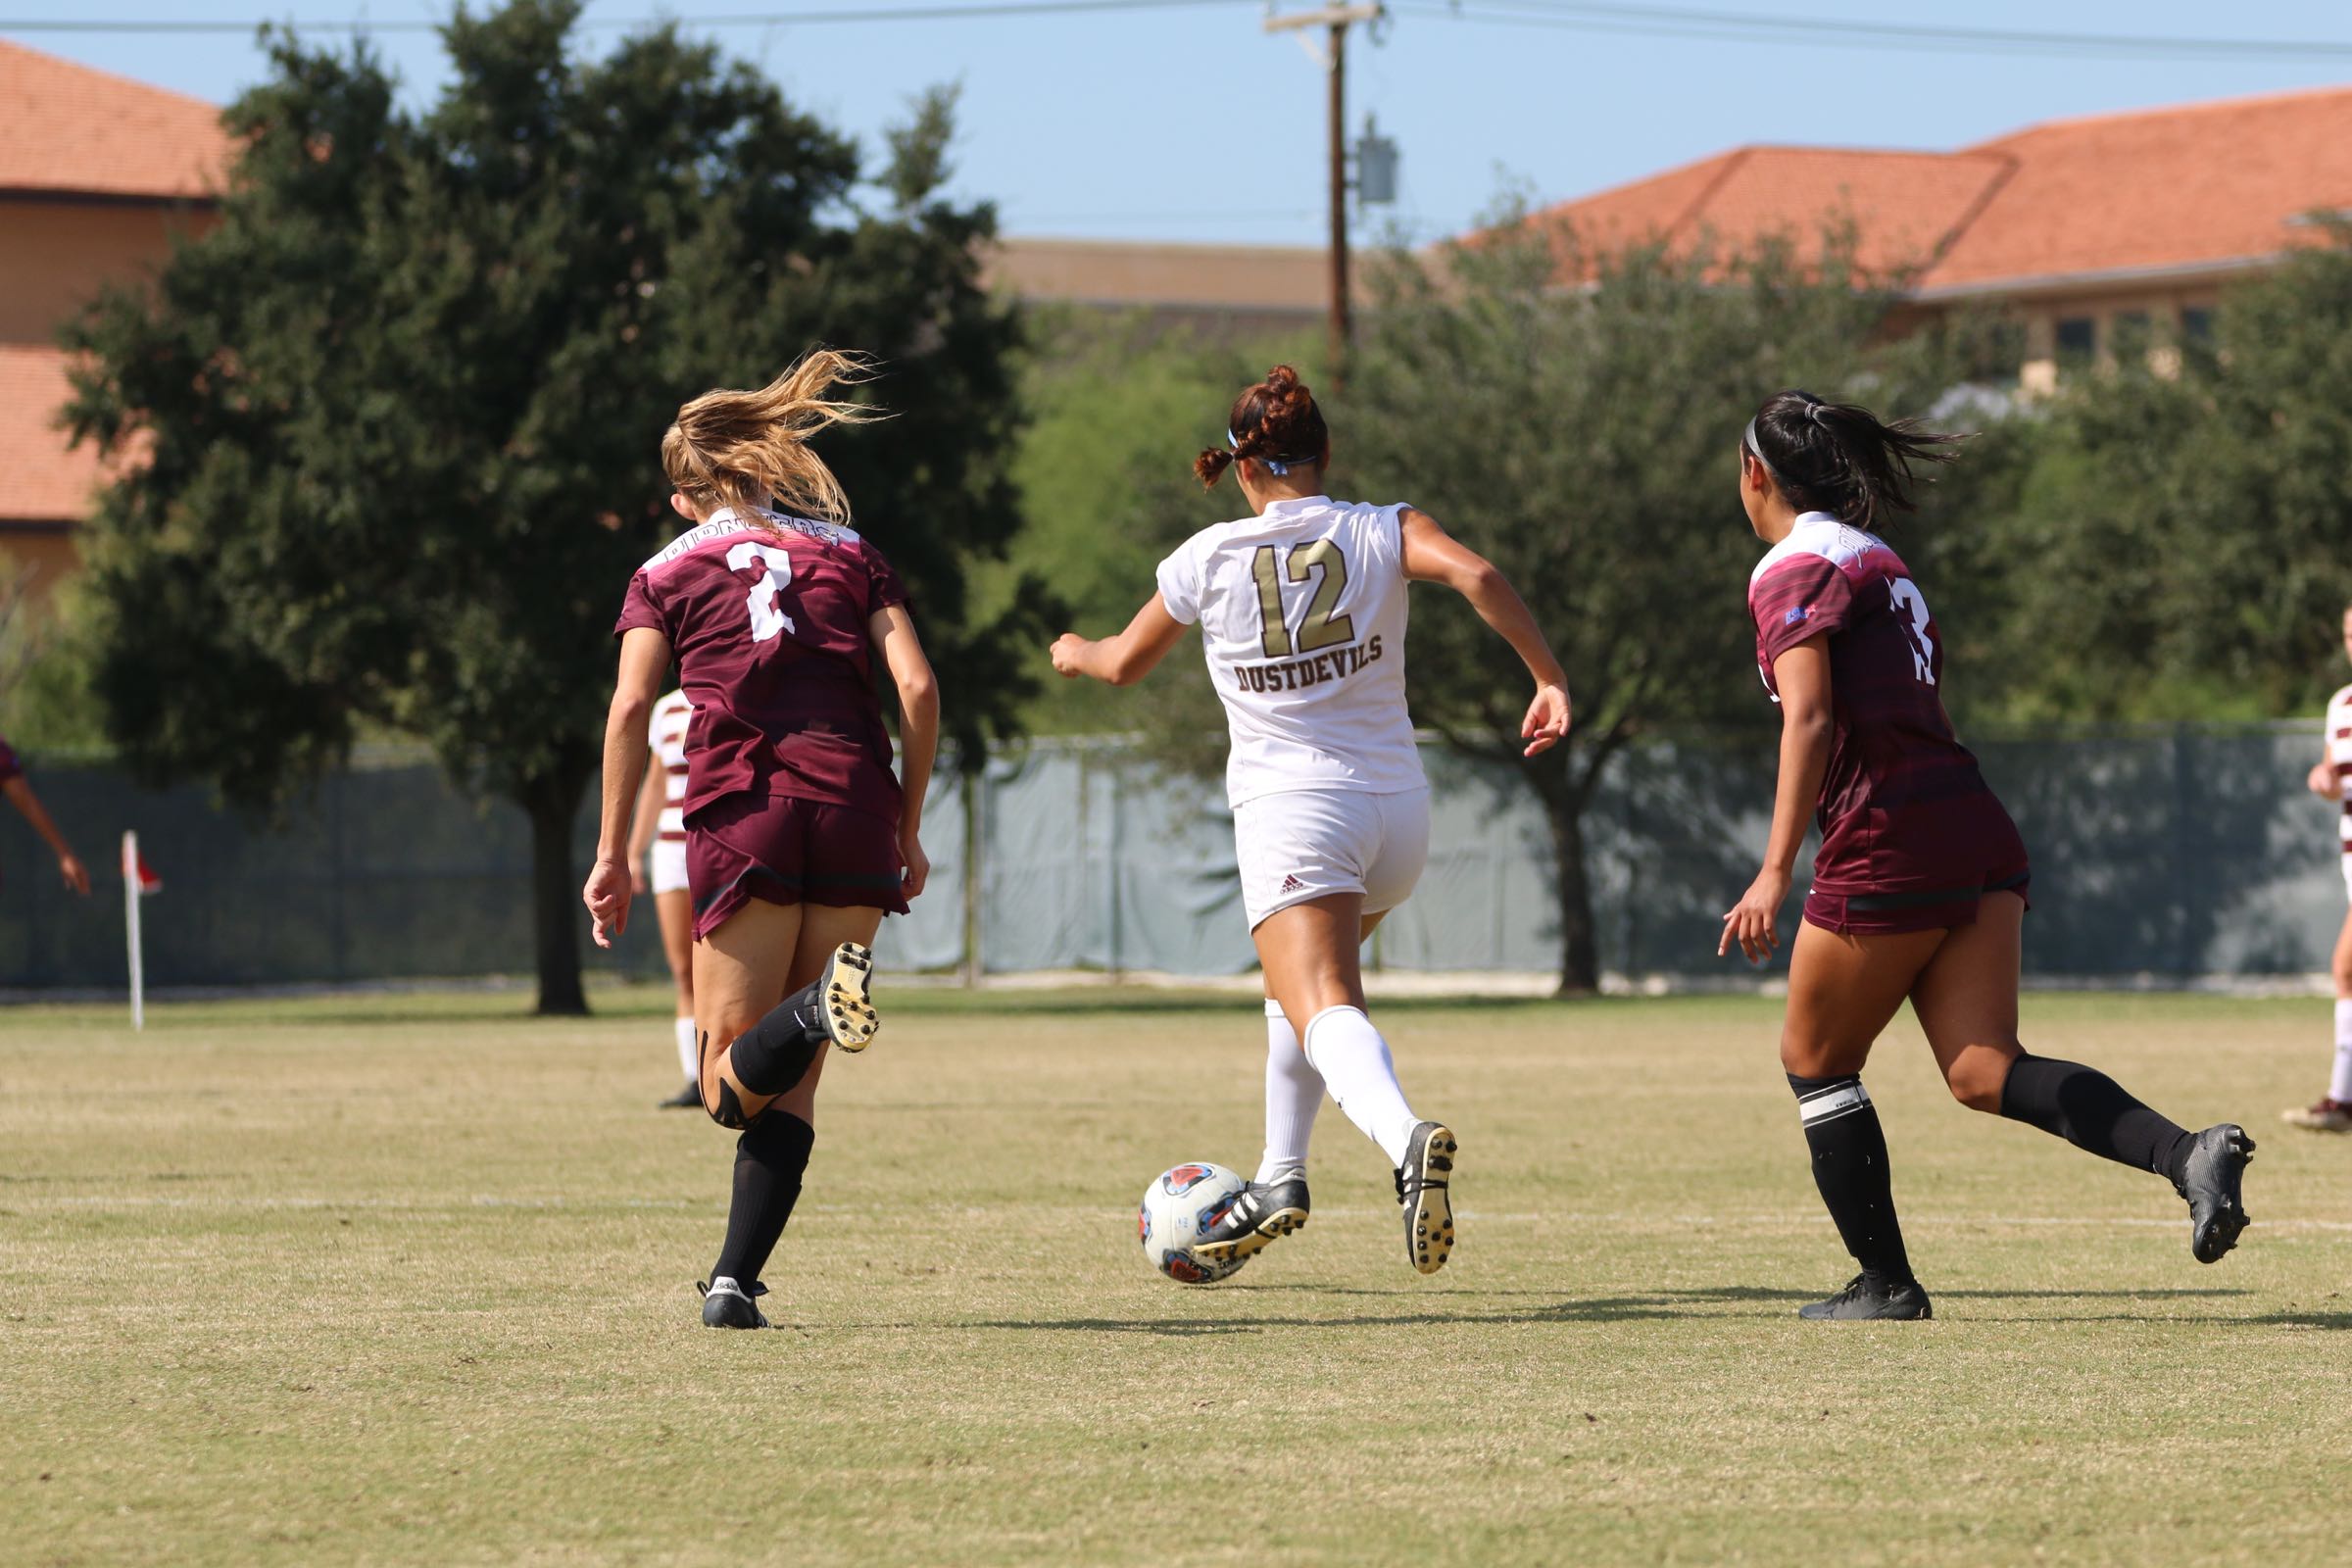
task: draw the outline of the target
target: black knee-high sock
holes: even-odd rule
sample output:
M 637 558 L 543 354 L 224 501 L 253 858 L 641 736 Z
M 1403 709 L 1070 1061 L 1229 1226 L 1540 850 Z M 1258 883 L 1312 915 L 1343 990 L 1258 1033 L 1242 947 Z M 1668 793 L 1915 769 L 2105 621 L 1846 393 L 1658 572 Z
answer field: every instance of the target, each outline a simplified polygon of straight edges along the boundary
M 734 1073 L 748 1091 L 760 1095 L 781 1094 L 798 1084 L 820 1050 L 830 1041 L 815 1009 L 822 978 L 789 997 L 731 1043 L 730 1052 Z
M 2169 1177 L 2178 1188 L 2194 1135 L 2139 1102 L 2105 1074 L 2078 1063 L 2027 1054 L 2015 1058 L 2001 1092 L 2000 1115 L 2040 1128 L 2101 1157 Z
M 717 1262 L 713 1266 L 713 1278 L 732 1278 L 747 1286 L 760 1278 L 795 1205 L 812 1146 L 813 1130 L 808 1122 L 773 1107 L 755 1118 L 739 1139 L 726 1235 Z
M 1847 1250 L 1873 1282 L 1893 1287 L 1914 1282 L 1892 1202 L 1888 1155 L 1879 1116 L 1857 1075 L 1814 1079 L 1788 1074 L 1787 1079 L 1798 1099 L 1816 1185 Z

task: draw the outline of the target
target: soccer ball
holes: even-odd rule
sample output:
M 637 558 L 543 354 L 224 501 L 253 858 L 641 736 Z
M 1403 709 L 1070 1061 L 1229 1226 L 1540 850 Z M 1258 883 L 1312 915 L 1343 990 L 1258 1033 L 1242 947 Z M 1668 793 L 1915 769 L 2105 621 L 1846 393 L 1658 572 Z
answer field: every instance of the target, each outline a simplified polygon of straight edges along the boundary
M 1217 1282 L 1236 1273 L 1249 1259 L 1210 1260 L 1196 1257 L 1190 1250 L 1201 1231 L 1215 1224 L 1248 1184 L 1237 1173 L 1212 1163 L 1196 1162 L 1177 1165 L 1152 1180 L 1143 1197 L 1138 1215 L 1138 1240 L 1153 1267 L 1182 1284 L 1197 1285 Z

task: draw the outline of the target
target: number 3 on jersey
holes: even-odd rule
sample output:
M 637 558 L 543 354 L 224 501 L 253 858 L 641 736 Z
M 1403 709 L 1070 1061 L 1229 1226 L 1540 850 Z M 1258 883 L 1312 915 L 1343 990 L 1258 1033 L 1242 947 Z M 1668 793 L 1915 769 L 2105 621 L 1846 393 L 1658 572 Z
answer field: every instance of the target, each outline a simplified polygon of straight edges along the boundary
M 792 578 L 790 557 L 782 548 L 746 541 L 731 548 L 725 560 L 731 572 L 764 566 L 759 579 L 751 585 L 747 599 L 754 644 L 768 642 L 783 632 L 798 632 L 794 621 L 781 608 L 781 594 Z
M 1891 607 L 1903 628 L 1913 657 L 1915 678 L 1932 687 L 1936 684 L 1934 668 L 1934 647 L 1930 631 L 1930 613 L 1923 595 L 1910 578 L 1894 578 L 1890 582 Z
M 1348 573 L 1346 559 L 1336 543 L 1328 538 L 1289 549 L 1284 564 L 1277 568 L 1277 546 L 1258 546 L 1252 560 L 1252 571 L 1261 612 L 1261 648 L 1268 659 L 1289 658 L 1295 651 L 1282 605 L 1281 580 L 1303 584 L 1316 571 L 1321 575 L 1297 640 L 1297 653 L 1309 654 L 1355 639 L 1351 616 L 1333 614 L 1346 588 Z

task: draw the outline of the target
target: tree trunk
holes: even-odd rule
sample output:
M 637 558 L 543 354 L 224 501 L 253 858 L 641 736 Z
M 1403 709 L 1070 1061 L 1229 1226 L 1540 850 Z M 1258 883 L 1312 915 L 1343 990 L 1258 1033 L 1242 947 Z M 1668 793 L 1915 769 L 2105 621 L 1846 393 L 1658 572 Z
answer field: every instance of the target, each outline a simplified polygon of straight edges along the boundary
M 527 782 L 519 799 L 532 824 L 532 900 L 539 993 L 536 1010 L 540 1015 L 587 1015 L 578 939 L 587 917 L 579 897 L 580 880 L 576 875 L 571 852 L 573 826 L 585 779 L 544 777 Z M 651 917 L 651 908 L 636 910 L 642 917 Z
M 1552 839 L 1560 933 L 1560 975 L 1558 996 L 1593 996 L 1599 989 L 1599 963 L 1596 931 L 1581 818 L 1582 800 L 1574 791 L 1542 791 Z

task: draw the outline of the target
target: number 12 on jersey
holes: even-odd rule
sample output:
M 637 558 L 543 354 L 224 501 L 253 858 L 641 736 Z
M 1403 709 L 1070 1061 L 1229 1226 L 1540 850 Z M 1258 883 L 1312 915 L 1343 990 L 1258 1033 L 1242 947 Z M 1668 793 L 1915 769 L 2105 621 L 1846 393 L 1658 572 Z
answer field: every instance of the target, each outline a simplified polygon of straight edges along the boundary
M 1254 554 L 1251 567 L 1262 616 L 1261 646 L 1267 659 L 1282 659 L 1353 641 L 1355 633 L 1350 615 L 1333 615 L 1347 585 L 1348 572 L 1345 557 L 1335 542 L 1327 538 L 1297 547 L 1259 546 Z M 1294 649 L 1282 603 L 1281 582 L 1305 583 L 1311 574 L 1318 575 L 1317 587 L 1311 598 Z M 1286 559 L 1278 565 L 1277 554 Z

